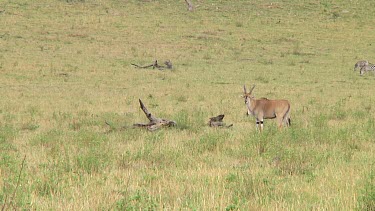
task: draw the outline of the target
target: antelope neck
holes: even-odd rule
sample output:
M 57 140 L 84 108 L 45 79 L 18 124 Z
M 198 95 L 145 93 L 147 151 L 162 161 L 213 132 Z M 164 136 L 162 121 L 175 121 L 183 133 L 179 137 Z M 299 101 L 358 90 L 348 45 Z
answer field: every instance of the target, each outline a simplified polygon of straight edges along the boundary
M 253 114 L 254 114 L 253 110 L 251 108 L 252 101 L 250 97 L 248 103 L 246 103 L 247 106 L 249 111 Z

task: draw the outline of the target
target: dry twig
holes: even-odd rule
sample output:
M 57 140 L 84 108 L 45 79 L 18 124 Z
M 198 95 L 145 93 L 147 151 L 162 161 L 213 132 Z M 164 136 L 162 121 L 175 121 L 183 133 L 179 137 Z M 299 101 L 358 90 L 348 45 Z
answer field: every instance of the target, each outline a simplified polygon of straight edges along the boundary
M 157 60 L 155 60 L 153 64 L 148 65 L 144 66 L 136 65 L 138 64 L 131 63 L 131 65 L 135 66 L 137 68 L 150 68 L 154 69 L 156 68 L 160 70 L 167 69 L 172 69 L 173 66 L 170 60 L 167 60 L 163 63 L 167 66 L 159 65 Z
M 185 0 L 186 4 L 187 2 L 188 8 L 189 11 L 193 11 L 194 9 L 194 7 L 190 0 Z

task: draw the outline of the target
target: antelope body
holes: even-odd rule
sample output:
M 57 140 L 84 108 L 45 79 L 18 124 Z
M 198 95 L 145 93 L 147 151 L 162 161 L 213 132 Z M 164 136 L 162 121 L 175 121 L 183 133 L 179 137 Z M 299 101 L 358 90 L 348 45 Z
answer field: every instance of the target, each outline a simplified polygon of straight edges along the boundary
M 256 119 L 256 123 L 257 129 L 260 123 L 260 131 L 264 130 L 263 129 L 263 119 L 271 119 L 276 118 L 278 123 L 278 127 L 280 128 L 284 125 L 286 126 L 290 126 L 290 103 L 286 100 L 270 100 L 266 98 L 255 99 L 255 98 L 252 94 L 252 92 L 255 87 L 255 84 L 248 94 L 244 85 L 244 93 L 245 103 L 247 107 L 247 115 L 253 115 Z

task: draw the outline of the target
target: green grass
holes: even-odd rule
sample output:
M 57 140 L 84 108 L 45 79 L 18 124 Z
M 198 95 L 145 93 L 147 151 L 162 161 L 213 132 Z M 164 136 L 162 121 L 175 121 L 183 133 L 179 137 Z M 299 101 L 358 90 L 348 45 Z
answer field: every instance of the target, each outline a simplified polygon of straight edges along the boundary
M 358 202 L 358 207 L 356 207 L 360 210 L 374 210 L 375 208 L 375 191 L 374 176 L 372 170 L 369 174 L 368 178 L 363 181 L 365 181 L 364 186 L 360 195 Z
M 192 1 L 196 8 L 194 12 L 189 12 L 184 1 L 155 1 L 43 0 L 35 2 L 17 0 L 0 2 L 1 29 L 0 34 L 0 95 L 0 207 L 9 209 L 54 210 L 64 209 L 79 210 L 287 210 L 374 210 L 374 175 L 373 171 L 375 116 L 372 108 L 375 78 L 373 74 L 360 75 L 352 70 L 356 60 L 367 59 L 371 62 L 375 52 L 372 45 L 374 38 L 371 13 L 374 9 L 370 2 L 364 0 L 348 1 L 216 1 Z M 244 83 L 249 87 L 255 84 L 254 93 L 256 97 L 288 99 L 291 103 L 292 127 L 278 132 L 275 120 L 266 120 L 263 134 L 256 132 L 254 118 L 245 116 L 246 108 L 241 97 Z M 158 117 L 175 120 L 178 126 L 152 132 L 131 127 L 133 123 L 149 122 L 139 106 L 138 98 L 142 100 L 150 111 Z M 174 66 L 174 70 L 136 69 L 130 64 L 150 65 L 156 58 L 160 64 L 169 58 Z M 224 120 L 231 128 L 211 128 L 207 126 L 209 118 L 224 113 Z M 23 157 L 26 156 L 24 167 L 20 173 Z

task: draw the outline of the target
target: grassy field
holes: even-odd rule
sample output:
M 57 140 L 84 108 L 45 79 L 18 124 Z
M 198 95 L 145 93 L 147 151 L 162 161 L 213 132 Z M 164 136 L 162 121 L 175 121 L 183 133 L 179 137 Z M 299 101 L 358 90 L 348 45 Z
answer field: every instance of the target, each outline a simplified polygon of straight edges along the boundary
M 196 7 L 194 12 L 189 12 L 184 1 L 148 0 L 5 0 L 0 2 L 0 152 L 0 205 L 1 209 L 34 210 L 375 210 L 375 117 L 374 110 L 375 77 L 372 72 L 362 76 L 352 70 L 356 61 L 366 59 L 375 62 L 374 8 L 372 2 L 364 0 L 252 1 L 192 1 Z M 242 94 L 244 84 L 250 87 L 255 84 L 254 95 L 258 97 L 288 99 L 291 103 L 292 127 L 278 131 L 274 120 L 266 120 L 263 134 L 256 131 L 254 118 L 247 116 Z M 135 123 L 148 121 L 139 107 L 138 99 L 142 99 L 150 111 L 160 117 L 175 120 L 178 126 L 152 132 L 130 127 Z M 169 58 L 175 67 L 171 70 L 136 69 L 130 64 L 150 65 L 156 58 L 161 63 Z M 225 114 L 224 122 L 235 124 L 230 128 L 215 129 L 207 126 L 209 117 Z

